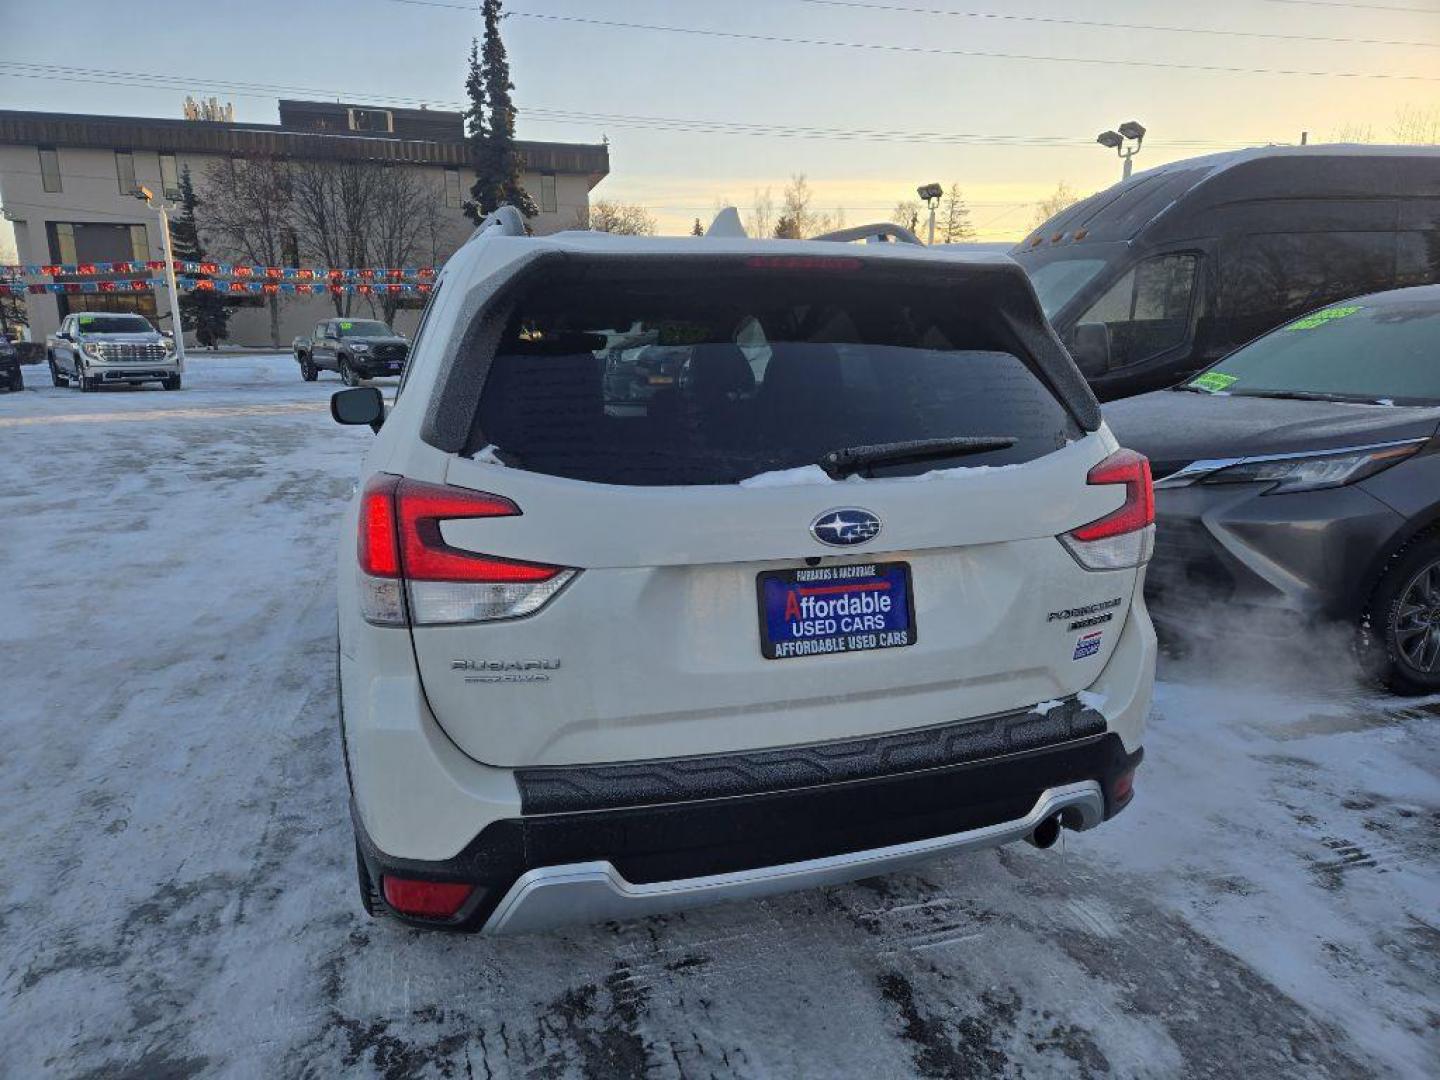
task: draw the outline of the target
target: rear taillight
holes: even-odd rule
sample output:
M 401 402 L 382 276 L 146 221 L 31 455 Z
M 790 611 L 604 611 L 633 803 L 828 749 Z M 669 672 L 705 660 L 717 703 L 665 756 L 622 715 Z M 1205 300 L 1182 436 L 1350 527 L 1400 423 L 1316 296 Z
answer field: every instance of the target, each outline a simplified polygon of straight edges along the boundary
M 504 497 L 381 474 L 368 482 L 361 499 L 358 549 L 362 614 L 370 622 L 385 625 L 405 625 L 407 598 L 410 620 L 415 625 L 451 624 L 515 618 L 536 612 L 574 576 L 575 571 L 566 568 L 484 555 L 448 545 L 441 534 L 442 521 L 519 516 L 520 508 Z
M 1154 539 L 1154 498 L 1149 462 L 1144 456 L 1126 448 L 1111 454 L 1089 471 L 1086 483 L 1097 486 L 1124 485 L 1126 498 L 1118 509 L 1059 538 L 1080 565 L 1089 570 L 1121 569 L 1143 565 L 1151 557 Z
M 443 883 L 399 878 L 387 875 L 383 879 L 383 892 L 387 903 L 395 910 L 407 915 L 429 918 L 450 918 L 457 914 L 474 891 L 474 886 L 463 883 Z

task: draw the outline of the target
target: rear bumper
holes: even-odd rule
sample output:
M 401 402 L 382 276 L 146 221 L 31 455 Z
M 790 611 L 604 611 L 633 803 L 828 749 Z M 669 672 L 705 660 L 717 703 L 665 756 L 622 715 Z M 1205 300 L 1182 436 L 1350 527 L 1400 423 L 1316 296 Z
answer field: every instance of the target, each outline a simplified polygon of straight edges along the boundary
M 362 856 L 373 881 L 385 875 L 472 884 L 477 891 L 455 919 L 404 919 L 412 924 L 491 933 L 524 933 L 570 923 L 637 917 L 691 906 L 766 895 L 879 874 L 945 854 L 1002 845 L 1028 836 L 1040 823 L 1058 814 L 1069 829 L 1088 830 L 1124 808 L 1131 796 L 1124 779 L 1138 766 L 1144 751 L 1129 753 L 1114 732 L 1065 741 L 1040 749 L 953 765 L 750 795 L 515 818 L 492 822 L 454 859 L 435 861 L 400 860 L 380 852 L 353 813 Z

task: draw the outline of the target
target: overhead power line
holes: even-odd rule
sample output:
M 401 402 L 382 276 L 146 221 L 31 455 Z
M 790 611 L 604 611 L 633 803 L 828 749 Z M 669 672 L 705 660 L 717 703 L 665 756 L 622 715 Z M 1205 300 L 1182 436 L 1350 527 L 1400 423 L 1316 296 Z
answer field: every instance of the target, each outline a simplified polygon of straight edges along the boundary
M 745 121 L 598 112 L 536 107 L 519 110 L 525 122 L 600 125 L 703 134 L 827 140 L 952 145 L 987 145 L 1021 147 L 1070 147 L 1091 145 L 1089 139 L 1070 136 L 909 131 L 788 125 Z M 399 106 L 425 104 L 459 110 L 462 104 L 398 95 L 328 90 L 311 87 L 217 79 L 211 77 L 67 67 L 43 63 L 0 61 L 0 76 L 163 89 L 192 89 L 198 85 L 240 96 L 271 98 L 278 94 L 296 94 L 321 99 L 340 98 Z M 1182 149 L 1222 149 L 1266 143 L 1267 139 L 1193 140 L 1156 140 L 1154 145 Z
M 1101 57 L 1079 57 L 949 48 L 874 42 L 859 42 L 760 34 L 704 28 L 644 23 L 535 12 L 511 11 L 507 17 L 540 20 L 553 23 L 581 25 L 635 31 L 656 32 L 733 40 L 904 54 L 1015 60 L 1045 63 L 1059 63 L 1195 71 L 1226 74 L 1259 74 L 1288 76 L 1440 82 L 1440 75 L 1421 75 L 1385 72 L 1359 72 L 1253 67 L 1235 65 L 1203 64 Z
M 1422 8 L 1375 4 L 1343 2 L 1339 0 L 1267 0 L 1267 2 L 1292 4 L 1296 5 L 1384 11 L 1414 14 L 1440 15 L 1440 8 Z
M 1002 22 L 1043 24 L 1121 30 L 1278 40 L 1289 42 L 1440 48 L 1440 42 L 1404 40 L 1391 40 L 1274 32 L 1248 31 L 1138 23 L 1131 23 L 979 11 L 970 11 L 941 8 L 908 6 L 859 0 L 798 0 L 798 2 L 820 6 L 882 12 L 951 17 Z
M 507 18 L 530 19 L 559 24 L 591 26 L 609 29 L 663 33 L 730 40 L 914 55 L 925 55 L 1151 69 L 1192 71 L 1222 74 L 1255 74 L 1285 76 L 1440 82 L 1440 75 L 1275 68 L 1102 57 L 1050 55 L 874 42 L 862 42 L 753 33 L 696 27 L 635 22 L 531 11 L 512 10 L 505 13 Z M 440 0 L 389 0 L 394 3 L 462 10 L 475 10 L 474 5 L 445 3 Z

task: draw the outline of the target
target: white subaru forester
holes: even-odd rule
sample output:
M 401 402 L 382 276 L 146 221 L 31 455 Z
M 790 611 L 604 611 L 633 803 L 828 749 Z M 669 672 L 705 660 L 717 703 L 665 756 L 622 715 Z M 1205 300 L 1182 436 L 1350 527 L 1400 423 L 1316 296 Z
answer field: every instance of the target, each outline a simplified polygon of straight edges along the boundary
M 927 857 L 1094 827 L 1129 803 L 1153 681 L 1156 644 L 1140 590 L 1154 530 L 1148 462 L 1115 443 L 1084 380 L 1045 321 L 1024 272 L 1004 255 L 959 256 L 906 243 L 843 244 L 866 229 L 809 242 L 746 240 L 730 210 L 705 238 L 656 239 L 576 232 L 530 238 L 507 207 L 490 217 L 440 274 L 392 408 L 370 387 L 342 390 L 331 403 L 335 419 L 377 429 L 344 530 L 338 573 L 341 713 L 363 905 L 421 926 L 508 932 L 611 919 L 873 875 Z

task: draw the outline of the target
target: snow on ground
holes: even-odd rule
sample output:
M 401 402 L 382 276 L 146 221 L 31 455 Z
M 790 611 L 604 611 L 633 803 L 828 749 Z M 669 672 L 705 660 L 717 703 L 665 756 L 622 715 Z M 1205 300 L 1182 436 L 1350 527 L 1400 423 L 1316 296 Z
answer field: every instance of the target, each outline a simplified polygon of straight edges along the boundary
M 1052 1076 L 1335 1077 L 1436 1075 L 1440 1055 L 1440 703 L 1389 700 L 1330 675 L 1336 655 L 1320 649 L 1301 676 L 1267 684 L 1166 666 L 1133 807 L 1099 831 L 1066 835 L 1062 852 L 1019 847 L 946 859 L 913 873 L 639 922 L 500 941 L 422 933 L 366 919 L 357 904 L 333 691 L 333 559 L 336 522 L 370 433 L 333 425 L 325 406 L 335 378 L 304 385 L 285 356 L 193 358 L 184 392 L 54 389 L 27 367 L 28 389 L 0 405 L 0 993 L 1 1073 L 17 1076 L 296 1076 Z

